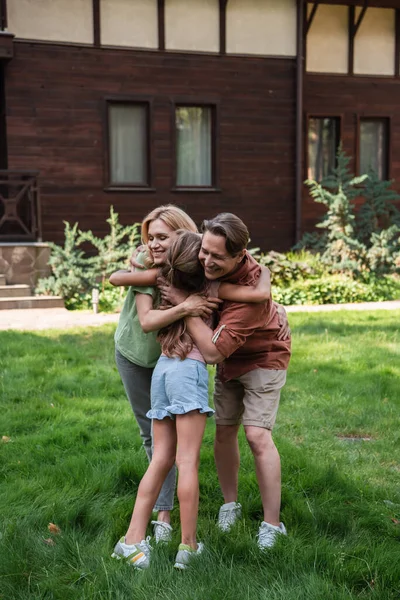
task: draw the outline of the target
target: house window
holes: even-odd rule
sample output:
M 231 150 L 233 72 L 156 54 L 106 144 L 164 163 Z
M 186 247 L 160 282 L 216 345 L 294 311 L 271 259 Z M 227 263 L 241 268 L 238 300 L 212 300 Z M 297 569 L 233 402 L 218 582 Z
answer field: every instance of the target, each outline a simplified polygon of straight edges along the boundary
M 380 179 L 388 179 L 388 152 L 389 124 L 388 119 L 374 119 L 360 119 L 360 126 L 359 153 L 359 174 L 367 173 L 372 169 Z
M 176 186 L 181 187 L 212 187 L 214 183 L 214 166 L 213 145 L 214 129 L 213 106 L 177 106 L 175 110 L 176 138 Z
M 149 108 L 147 104 L 114 102 L 109 102 L 108 107 L 109 155 L 109 175 L 110 185 L 116 185 L 130 187 L 149 185 L 149 145 L 148 141 L 149 121 Z
M 310 117 L 308 123 L 308 171 L 307 176 L 308 178 L 319 182 L 332 172 L 336 164 L 336 155 L 340 137 L 339 128 L 339 118 Z

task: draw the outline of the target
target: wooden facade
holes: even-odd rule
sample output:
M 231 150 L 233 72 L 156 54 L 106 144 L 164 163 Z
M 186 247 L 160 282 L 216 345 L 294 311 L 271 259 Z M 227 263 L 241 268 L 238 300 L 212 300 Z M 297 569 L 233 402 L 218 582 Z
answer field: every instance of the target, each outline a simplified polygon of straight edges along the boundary
M 386 117 L 390 124 L 389 176 L 400 181 L 400 121 L 395 110 L 400 101 L 400 18 L 400 1 L 372 2 L 367 5 L 391 7 L 395 13 L 395 50 L 393 76 L 364 76 L 353 73 L 357 34 L 367 11 L 365 2 L 313 2 L 286 0 L 287 14 L 278 15 L 278 0 L 253 0 L 252 5 L 266 6 L 270 1 L 287 31 L 287 40 L 280 40 L 275 55 L 265 56 L 268 41 L 260 40 L 259 51 L 250 36 L 245 37 L 240 27 L 246 6 L 243 0 L 208 0 L 208 11 L 215 5 L 216 25 L 214 39 L 209 31 L 199 41 L 199 47 L 217 50 L 175 50 L 185 35 L 171 33 L 171 15 L 166 9 L 178 11 L 179 0 L 155 0 L 156 36 L 150 31 L 142 43 L 150 47 L 110 46 L 101 41 L 107 36 L 118 41 L 118 32 L 103 20 L 109 0 L 79 0 L 86 8 L 91 7 L 92 21 L 78 32 L 84 41 L 54 41 L 54 30 L 49 30 L 48 39 L 29 39 L 12 31 L 0 35 L 1 82 L 0 89 L 0 168 L 39 171 L 43 240 L 63 241 L 63 221 L 78 222 L 83 229 L 90 228 L 97 234 L 104 234 L 111 204 L 123 223 L 139 222 L 147 212 L 159 204 L 174 203 L 188 211 L 197 223 L 222 211 L 235 212 L 249 225 L 253 245 L 263 249 L 288 250 L 304 230 L 311 230 L 318 217 L 320 207 L 310 200 L 303 183 L 307 173 L 307 137 L 309 117 L 334 117 L 340 120 L 340 134 L 346 151 L 354 157 L 357 169 L 359 120 L 364 117 Z M 106 115 L 108 101 L 144 103 L 149 109 L 147 160 L 149 179 L 146 186 L 114 186 L 109 181 L 109 140 Z M 191 189 L 176 186 L 176 154 L 175 107 L 180 104 L 213 106 L 213 148 L 214 171 L 212 186 Z M 307 67 L 307 36 L 315 25 L 324 5 L 341 6 L 348 12 L 348 73 L 308 72 Z M 5 30 L 6 2 L 2 0 L 2 26 Z M 252 52 L 239 52 L 247 43 Z M 13 16 L 17 30 L 22 23 Z M 2 43 L 7 50 L 1 58 Z

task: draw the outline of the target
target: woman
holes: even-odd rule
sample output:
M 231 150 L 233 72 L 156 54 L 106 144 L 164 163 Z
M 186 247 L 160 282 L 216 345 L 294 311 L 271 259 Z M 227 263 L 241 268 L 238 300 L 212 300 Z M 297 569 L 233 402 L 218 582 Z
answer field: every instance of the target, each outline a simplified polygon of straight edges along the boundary
M 153 370 L 160 355 L 160 346 L 156 339 L 156 332 L 143 333 L 138 314 L 138 304 L 142 307 L 152 306 L 157 297 L 156 288 L 148 286 L 140 288 L 132 285 L 128 290 L 115 335 L 115 355 L 117 367 L 140 430 L 142 440 L 149 461 L 151 460 L 152 452 L 151 421 L 145 416 L 150 408 L 150 387 Z M 197 228 L 194 222 L 184 211 L 173 205 L 167 205 L 156 208 L 145 217 L 142 224 L 142 240 L 152 252 L 154 265 L 161 266 L 165 261 L 166 253 L 174 238 L 176 230 L 181 229 L 196 232 Z M 175 486 L 175 466 L 170 472 L 161 490 L 154 508 L 158 513 L 157 520 L 153 522 L 156 541 L 169 540 L 171 536 L 170 515 L 173 505 Z M 166 310 L 160 323 L 160 328 L 167 325 L 169 314 Z M 118 286 L 118 273 L 111 276 L 110 282 Z M 207 306 L 207 300 L 198 301 L 198 306 Z M 144 262 L 145 257 L 142 253 L 137 260 Z M 204 312 L 193 310 L 202 317 Z

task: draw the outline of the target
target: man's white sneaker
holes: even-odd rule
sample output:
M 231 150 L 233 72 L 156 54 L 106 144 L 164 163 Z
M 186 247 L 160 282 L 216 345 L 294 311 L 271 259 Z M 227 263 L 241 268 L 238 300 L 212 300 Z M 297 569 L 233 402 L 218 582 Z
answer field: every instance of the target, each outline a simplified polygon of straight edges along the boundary
M 263 521 L 260 526 L 259 531 L 257 535 L 257 542 L 260 549 L 265 549 L 273 547 L 276 541 L 277 535 L 287 535 L 286 529 L 282 521 L 279 526 L 275 526 Z
M 151 548 L 149 544 L 149 537 L 145 540 L 143 540 L 139 543 L 130 545 L 125 543 L 125 537 L 122 537 L 116 545 L 111 556 L 119 560 L 124 560 L 132 565 L 135 569 L 148 569 L 150 562 L 150 554 Z
M 180 544 L 178 550 L 175 561 L 174 568 L 182 570 L 188 568 L 189 564 L 194 558 L 202 553 L 204 549 L 203 543 L 199 542 L 197 550 L 195 550 L 188 545 L 184 544 Z
M 242 508 L 240 503 L 234 502 L 230 502 L 222 505 L 219 511 L 218 522 L 218 526 L 220 530 L 227 533 L 241 516 L 241 512 Z
M 163 521 L 152 520 L 151 523 L 153 526 L 154 536 L 156 543 L 160 542 L 165 543 L 171 541 L 172 537 L 172 528 L 170 524 Z

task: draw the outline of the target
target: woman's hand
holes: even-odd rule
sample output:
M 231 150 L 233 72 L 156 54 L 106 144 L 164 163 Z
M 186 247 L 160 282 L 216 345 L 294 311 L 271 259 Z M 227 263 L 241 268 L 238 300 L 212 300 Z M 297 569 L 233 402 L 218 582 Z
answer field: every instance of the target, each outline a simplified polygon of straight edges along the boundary
M 291 335 L 291 331 L 290 329 L 286 311 L 282 305 L 275 303 L 277 309 L 278 317 L 278 321 L 280 326 L 280 330 L 278 334 L 278 340 L 284 340 L 289 339 Z
M 129 263 L 131 271 L 135 270 L 136 269 L 145 269 L 144 265 L 139 263 L 136 259 L 137 259 L 138 254 L 144 252 L 147 248 L 143 245 L 139 245 L 134 251 L 131 256 L 129 260 Z
M 198 317 L 202 317 L 204 318 L 210 316 L 214 310 L 216 310 L 222 300 L 215 298 L 207 298 L 198 294 L 191 294 L 183 303 L 183 305 L 187 314 L 186 316 Z
M 174 287 L 169 284 L 166 279 L 161 276 L 157 277 L 157 286 L 160 292 L 162 300 L 170 306 L 174 306 L 180 304 L 185 301 L 189 294 L 189 293 Z

